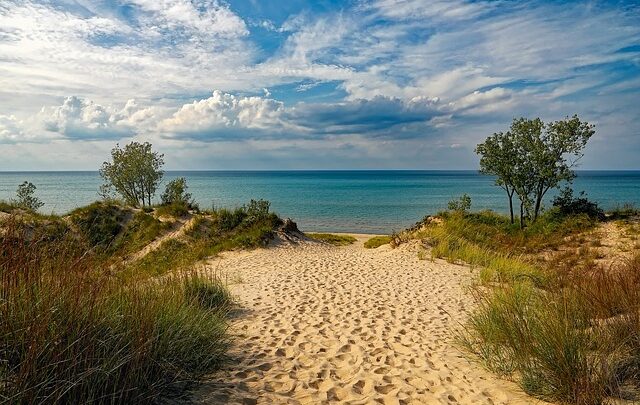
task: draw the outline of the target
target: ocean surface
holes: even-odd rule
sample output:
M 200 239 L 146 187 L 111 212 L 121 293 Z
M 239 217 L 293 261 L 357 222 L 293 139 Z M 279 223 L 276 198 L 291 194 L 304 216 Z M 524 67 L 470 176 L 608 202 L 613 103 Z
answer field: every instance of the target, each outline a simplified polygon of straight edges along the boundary
M 472 209 L 489 209 L 506 213 L 508 209 L 506 196 L 503 190 L 493 184 L 494 178 L 481 175 L 474 171 L 167 171 L 164 176 L 165 181 L 182 176 L 186 178 L 191 193 L 202 208 L 240 206 L 252 198 L 270 200 L 273 210 L 283 217 L 290 217 L 305 231 L 359 232 L 364 233 L 387 233 L 410 226 L 426 215 L 445 209 L 448 201 L 465 193 L 472 197 Z M 97 172 L 0 172 L 0 200 L 13 198 L 18 184 L 28 180 L 37 186 L 36 194 L 45 204 L 40 212 L 61 214 L 98 199 L 97 189 L 102 182 Z M 588 197 L 607 209 L 629 202 L 640 207 L 640 171 L 580 171 L 574 183 L 574 190 L 587 192 Z M 159 194 L 165 188 L 161 185 Z

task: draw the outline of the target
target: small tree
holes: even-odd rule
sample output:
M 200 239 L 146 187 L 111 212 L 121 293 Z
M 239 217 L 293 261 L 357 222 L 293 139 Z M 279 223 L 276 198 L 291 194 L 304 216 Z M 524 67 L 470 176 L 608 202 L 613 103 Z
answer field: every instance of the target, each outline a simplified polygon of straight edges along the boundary
M 118 144 L 111 152 L 112 162 L 104 162 L 100 170 L 100 174 L 106 182 L 101 189 L 101 194 L 107 194 L 107 190 L 112 188 L 124 198 L 127 203 L 136 206 L 149 206 L 164 173 L 161 169 L 164 163 L 163 155 L 153 151 L 150 143 L 131 142 L 121 149 Z
M 582 121 L 575 115 L 571 118 L 553 122 L 547 124 L 544 132 L 530 134 L 524 141 L 523 147 L 525 151 L 529 152 L 532 160 L 534 187 L 534 221 L 538 218 L 544 196 L 552 188 L 559 187 L 562 182 L 571 183 L 576 176 L 573 170 L 577 163 L 583 156 L 583 151 L 588 141 L 594 133 L 594 125 Z
M 448 210 L 464 213 L 471 209 L 471 197 L 466 193 L 457 199 L 453 199 L 448 202 Z
M 575 115 L 571 118 L 545 124 L 538 118 L 531 120 L 523 118 L 514 119 L 508 132 L 495 134 L 476 147 L 476 152 L 481 155 L 480 164 L 482 173 L 497 175 L 496 184 L 505 189 L 509 198 L 511 218 L 513 224 L 513 207 L 512 198 L 515 193 L 520 201 L 520 224 L 523 228 L 525 217 L 536 220 L 541 210 L 543 198 L 551 188 L 559 187 L 562 182 L 570 183 L 575 177 L 573 169 L 583 155 L 583 150 L 587 142 L 594 133 L 594 126 L 582 121 Z
M 25 181 L 17 187 L 15 204 L 21 208 L 32 211 L 36 211 L 44 205 L 44 204 L 41 200 L 34 196 L 36 186 L 30 182 Z
M 186 192 L 188 187 L 186 181 L 185 177 L 181 177 L 170 181 L 166 186 L 164 192 L 161 197 L 162 205 L 181 204 L 188 206 L 192 205 L 192 198 L 191 194 Z

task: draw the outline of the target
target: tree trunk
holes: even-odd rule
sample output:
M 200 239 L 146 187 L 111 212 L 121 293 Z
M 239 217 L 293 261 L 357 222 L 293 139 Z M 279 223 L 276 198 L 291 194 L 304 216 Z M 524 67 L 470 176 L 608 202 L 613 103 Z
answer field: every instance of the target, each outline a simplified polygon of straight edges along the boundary
M 510 223 L 513 224 L 514 224 L 514 220 L 513 201 L 513 192 L 509 193 L 508 192 L 509 200 L 510 218 Z
M 536 196 L 536 200 L 534 212 L 534 221 L 536 221 L 538 219 L 539 213 L 541 206 L 542 197 L 543 197 L 542 189 L 539 189 L 537 194 Z
M 521 202 L 520 205 L 520 229 L 524 229 L 524 209 L 523 202 Z

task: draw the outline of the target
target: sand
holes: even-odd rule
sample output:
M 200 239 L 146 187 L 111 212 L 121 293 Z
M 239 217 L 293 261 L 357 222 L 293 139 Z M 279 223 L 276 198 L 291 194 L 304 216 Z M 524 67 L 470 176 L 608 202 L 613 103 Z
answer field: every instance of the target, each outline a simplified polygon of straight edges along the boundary
M 194 392 L 192 398 L 195 403 L 286 404 L 316 404 L 336 402 L 359 404 L 528 404 L 536 402 L 520 391 L 515 384 L 500 379 L 466 357 L 454 343 L 455 332 L 473 307 L 473 301 L 465 288 L 478 276 L 467 267 L 450 264 L 443 261 L 418 260 L 417 246 L 408 244 L 392 250 L 388 245 L 375 249 L 364 249 L 365 235 L 355 235 L 359 242 L 344 248 L 309 241 L 294 244 L 282 243 L 274 247 L 247 252 L 229 252 L 209 261 L 208 269 L 226 274 L 239 304 L 233 316 L 232 332 L 236 337 L 229 364 Z

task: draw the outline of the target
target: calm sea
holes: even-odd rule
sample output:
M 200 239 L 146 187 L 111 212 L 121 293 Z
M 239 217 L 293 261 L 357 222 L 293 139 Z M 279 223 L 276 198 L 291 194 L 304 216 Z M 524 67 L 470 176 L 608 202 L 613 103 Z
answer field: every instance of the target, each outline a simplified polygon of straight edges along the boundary
M 263 198 L 271 201 L 273 210 L 283 217 L 292 217 L 302 230 L 311 231 L 386 233 L 410 226 L 427 214 L 435 213 L 444 208 L 449 200 L 466 192 L 472 197 L 473 209 L 492 209 L 503 213 L 508 209 L 504 192 L 493 184 L 493 179 L 473 171 L 184 171 L 174 171 L 165 173 L 165 181 L 183 175 L 187 180 L 189 190 L 201 207 L 237 207 L 251 199 Z M 65 213 L 78 206 L 85 205 L 97 199 L 97 190 L 102 181 L 97 172 L 0 172 L 0 200 L 13 198 L 18 183 L 28 180 L 37 186 L 37 195 L 45 204 L 41 212 Z M 585 190 L 588 196 L 608 209 L 626 202 L 640 206 L 640 171 L 581 171 L 574 184 L 574 190 Z

